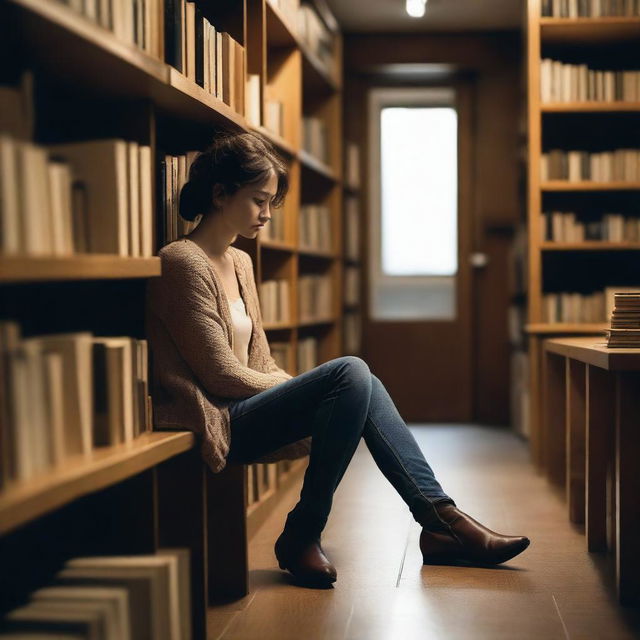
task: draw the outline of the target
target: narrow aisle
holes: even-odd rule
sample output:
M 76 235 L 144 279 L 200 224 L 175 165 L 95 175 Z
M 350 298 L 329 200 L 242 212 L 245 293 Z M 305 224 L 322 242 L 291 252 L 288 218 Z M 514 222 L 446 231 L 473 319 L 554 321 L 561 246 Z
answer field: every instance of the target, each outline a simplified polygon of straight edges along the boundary
M 210 612 L 210 640 L 359 639 L 363 640 L 468 639 L 632 639 L 640 634 L 640 612 L 620 608 L 604 586 L 599 559 L 586 552 L 584 536 L 568 522 L 562 499 L 532 470 L 524 443 L 508 431 L 470 425 L 434 426 L 412 426 L 413 432 L 446 491 L 456 500 L 460 508 L 491 528 L 504 533 L 528 535 L 532 544 L 521 556 L 495 568 L 422 565 L 418 542 L 420 528 L 386 479 L 381 475 L 362 440 L 336 494 L 332 512 L 321 542 L 339 574 L 333 589 L 321 590 L 293 586 L 277 565 L 272 546 L 281 531 L 286 514 L 296 502 L 300 487 L 295 487 L 254 537 L 249 552 L 251 591 L 245 599 Z

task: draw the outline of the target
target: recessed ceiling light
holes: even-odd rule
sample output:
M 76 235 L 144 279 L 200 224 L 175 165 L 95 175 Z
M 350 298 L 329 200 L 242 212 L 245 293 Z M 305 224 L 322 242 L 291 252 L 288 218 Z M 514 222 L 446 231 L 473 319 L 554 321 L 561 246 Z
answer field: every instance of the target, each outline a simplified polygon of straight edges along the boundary
M 427 0 L 406 0 L 406 10 L 409 16 L 418 18 L 424 16 L 425 12 L 425 6 Z

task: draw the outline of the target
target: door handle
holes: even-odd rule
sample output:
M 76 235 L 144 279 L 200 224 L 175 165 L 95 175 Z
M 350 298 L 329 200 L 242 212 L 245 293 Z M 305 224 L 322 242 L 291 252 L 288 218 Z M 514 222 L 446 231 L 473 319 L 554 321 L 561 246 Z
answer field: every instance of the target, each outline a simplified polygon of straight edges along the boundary
M 470 263 L 472 267 L 477 268 L 482 268 L 486 267 L 489 261 L 488 254 L 483 252 L 474 252 L 470 254 Z

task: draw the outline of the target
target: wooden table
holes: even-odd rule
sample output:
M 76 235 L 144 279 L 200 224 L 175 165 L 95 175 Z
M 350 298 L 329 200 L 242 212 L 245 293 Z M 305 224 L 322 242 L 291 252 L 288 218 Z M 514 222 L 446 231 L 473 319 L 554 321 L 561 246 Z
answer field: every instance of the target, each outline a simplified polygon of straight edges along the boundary
M 610 551 L 614 554 L 617 591 L 620 601 L 625 604 L 640 603 L 640 349 L 608 349 L 603 337 L 546 338 L 543 344 L 543 413 L 541 440 L 542 465 L 550 481 L 565 486 L 570 521 L 579 524 L 584 523 L 588 551 Z

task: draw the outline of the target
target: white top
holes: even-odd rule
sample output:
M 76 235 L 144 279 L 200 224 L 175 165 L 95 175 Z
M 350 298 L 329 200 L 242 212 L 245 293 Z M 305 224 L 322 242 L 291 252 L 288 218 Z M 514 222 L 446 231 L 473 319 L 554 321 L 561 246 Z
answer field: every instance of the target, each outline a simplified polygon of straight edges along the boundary
M 239 361 L 245 366 L 247 366 L 248 360 L 248 347 L 252 329 L 252 323 L 251 318 L 247 315 L 245 306 L 241 296 L 235 300 L 229 303 L 233 325 L 234 337 L 234 352 Z

